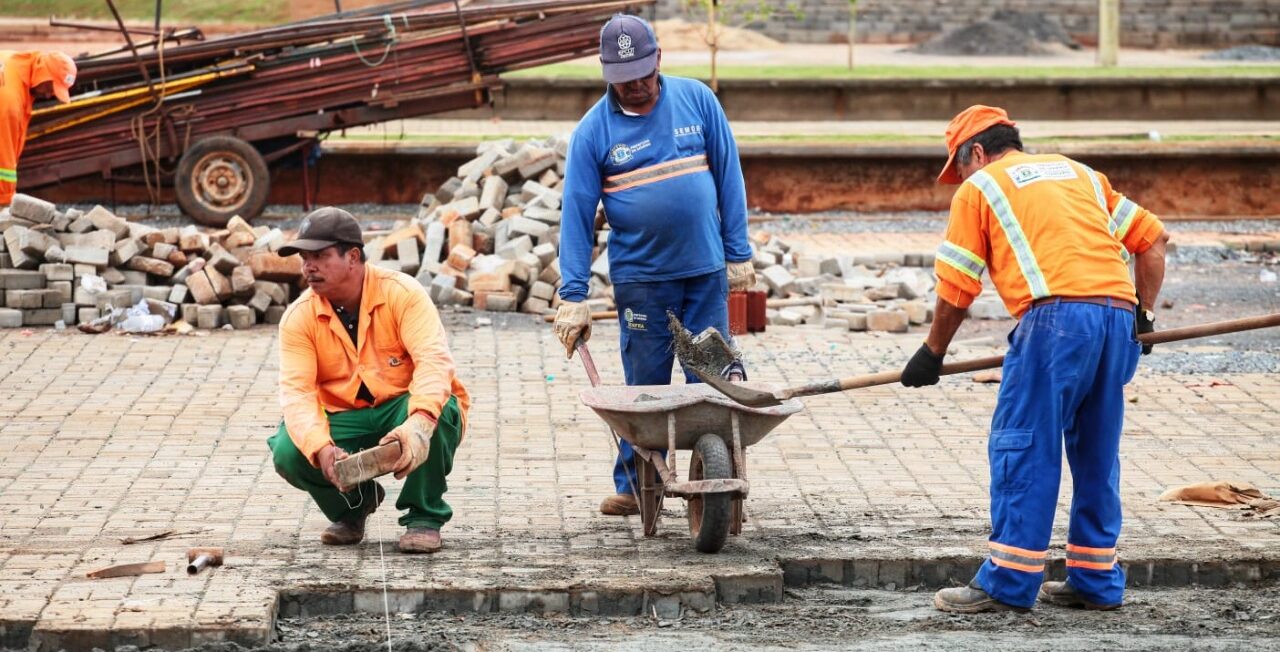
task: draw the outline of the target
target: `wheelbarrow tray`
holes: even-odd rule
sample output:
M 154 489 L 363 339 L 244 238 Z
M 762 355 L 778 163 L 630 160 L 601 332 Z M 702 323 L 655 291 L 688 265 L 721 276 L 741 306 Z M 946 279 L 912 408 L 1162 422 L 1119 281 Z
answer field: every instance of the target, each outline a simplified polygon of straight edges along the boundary
M 743 448 L 757 443 L 788 417 L 802 409 L 803 405 L 799 400 L 791 399 L 773 407 L 753 408 L 737 404 L 706 384 L 648 386 L 612 386 L 587 389 L 580 392 L 580 399 L 610 425 L 617 434 L 631 444 L 650 449 L 664 449 L 668 447 L 668 427 L 673 425 L 676 449 L 692 450 L 701 435 L 709 433 L 732 437 L 732 414 L 737 413 Z M 771 391 L 775 388 L 757 383 L 747 383 L 750 387 Z

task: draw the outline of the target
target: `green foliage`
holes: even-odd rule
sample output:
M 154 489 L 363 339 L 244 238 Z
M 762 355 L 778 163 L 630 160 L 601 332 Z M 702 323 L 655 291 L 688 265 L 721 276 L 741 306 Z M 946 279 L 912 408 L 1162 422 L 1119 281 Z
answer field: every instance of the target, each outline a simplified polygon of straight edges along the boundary
M 197 25 L 213 22 L 268 24 L 283 22 L 288 19 L 288 3 L 281 0 L 164 0 L 162 16 L 165 25 Z M 0 15 L 45 18 L 110 20 L 112 16 L 105 0 L 0 0 Z M 133 21 L 150 21 L 154 18 L 155 0 L 114 0 L 123 18 Z

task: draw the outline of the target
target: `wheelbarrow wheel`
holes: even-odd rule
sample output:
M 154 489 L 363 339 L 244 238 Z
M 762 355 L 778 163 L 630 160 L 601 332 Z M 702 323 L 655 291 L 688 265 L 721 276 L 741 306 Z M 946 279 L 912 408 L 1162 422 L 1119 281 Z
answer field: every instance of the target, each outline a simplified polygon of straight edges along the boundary
M 261 213 L 267 202 L 270 180 L 267 164 L 255 147 L 246 141 L 230 136 L 211 136 L 194 143 L 180 158 L 174 179 L 175 195 L 181 210 L 199 223 L 214 227 L 225 226 L 232 216 L 239 215 L 246 219 L 252 219 Z
M 730 530 L 731 520 L 732 496 L 726 493 L 696 495 L 688 500 L 687 510 L 690 532 L 698 551 L 706 553 L 717 553 L 725 544 Z M 697 442 L 691 457 L 689 480 L 694 481 L 708 479 L 728 479 L 732 477 L 731 459 L 727 446 L 721 437 L 713 434 L 703 434 Z

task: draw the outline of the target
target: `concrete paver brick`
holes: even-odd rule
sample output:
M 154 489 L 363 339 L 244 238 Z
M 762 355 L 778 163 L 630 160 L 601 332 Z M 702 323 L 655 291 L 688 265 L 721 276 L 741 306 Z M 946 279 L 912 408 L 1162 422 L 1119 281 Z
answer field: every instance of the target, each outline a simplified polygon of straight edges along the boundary
M 40 223 L 50 223 L 57 214 L 56 206 L 50 202 L 18 192 L 13 196 L 8 210 L 13 216 Z

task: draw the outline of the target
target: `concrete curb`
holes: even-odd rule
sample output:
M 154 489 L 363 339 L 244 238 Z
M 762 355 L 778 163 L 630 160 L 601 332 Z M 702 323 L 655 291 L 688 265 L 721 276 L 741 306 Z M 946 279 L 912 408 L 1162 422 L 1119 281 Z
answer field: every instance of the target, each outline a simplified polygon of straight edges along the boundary
M 879 558 L 796 558 L 779 560 L 776 570 L 752 571 L 739 574 L 711 574 L 704 580 L 687 583 L 644 586 L 576 586 L 557 588 L 512 587 L 472 589 L 459 588 L 389 589 L 387 596 L 391 610 L 398 613 L 438 612 L 452 614 L 517 613 L 587 617 L 627 617 L 651 615 L 661 619 L 677 619 L 683 612 L 710 613 L 719 605 L 782 603 L 786 589 L 820 585 L 835 585 L 886 590 L 928 590 L 967 583 L 983 561 L 977 556 L 947 556 L 927 559 Z M 0 646 L 38 650 L 106 648 L 127 645 L 176 649 L 216 642 L 232 642 L 246 646 L 265 645 L 273 639 L 276 617 L 314 617 L 358 613 L 383 614 L 382 587 L 344 586 L 307 586 L 282 590 L 263 620 L 240 619 L 223 627 L 136 629 L 41 629 L 38 623 L 0 620 Z M 1122 561 L 1130 587 L 1186 587 L 1221 588 L 1280 583 L 1280 559 L 1261 558 L 1213 561 L 1161 558 Z M 1049 562 L 1048 575 L 1052 580 L 1065 578 L 1065 560 L 1057 559 Z

